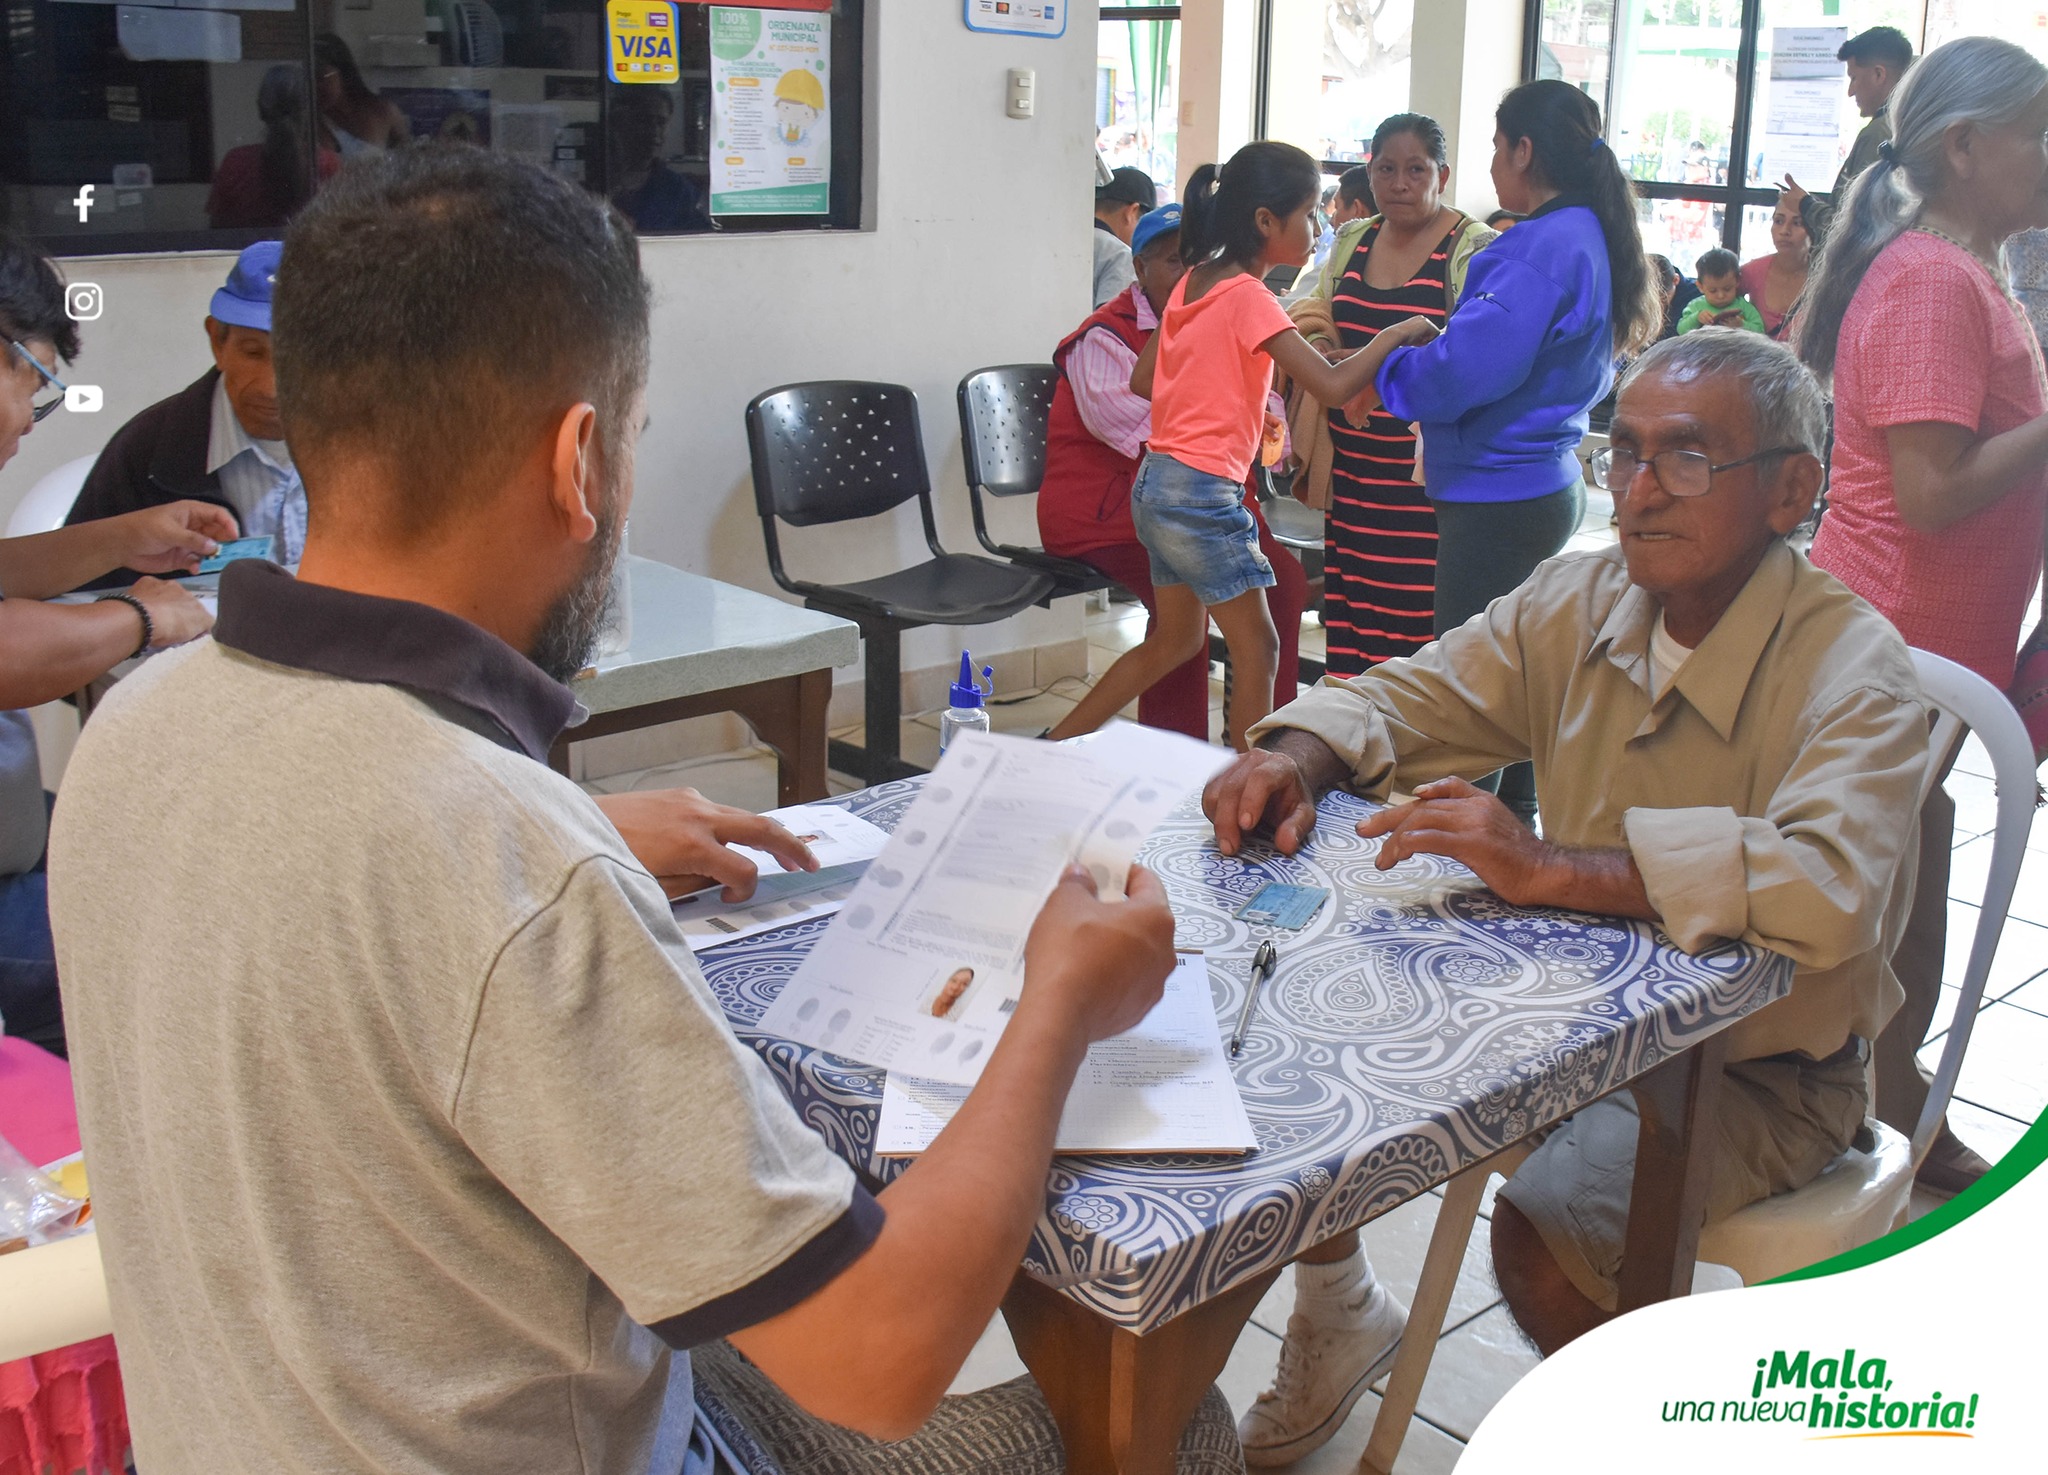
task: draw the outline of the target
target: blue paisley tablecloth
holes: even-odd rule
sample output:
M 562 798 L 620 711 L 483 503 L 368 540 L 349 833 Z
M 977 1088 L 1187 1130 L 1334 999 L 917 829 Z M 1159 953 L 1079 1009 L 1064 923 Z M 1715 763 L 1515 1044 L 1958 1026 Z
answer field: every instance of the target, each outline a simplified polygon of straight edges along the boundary
M 1192 797 L 1139 855 L 1164 880 L 1178 920 L 1177 944 L 1204 950 L 1221 1029 L 1235 1021 L 1256 942 L 1272 935 L 1281 967 L 1259 1002 L 1244 1050 L 1233 1067 L 1261 1148 L 1244 1159 L 1184 1156 L 1057 1158 L 1025 1268 L 1112 1322 L 1143 1332 L 1424 1191 L 1464 1167 L 1558 1119 L 1787 991 L 1792 965 L 1778 955 L 1733 945 L 1690 958 L 1651 925 L 1507 905 L 1453 861 L 1421 856 L 1382 874 L 1353 825 L 1375 806 L 1338 792 L 1325 799 L 1315 840 L 1292 858 L 1257 849 L 1226 859 Z M 759 1050 L 800 1113 L 845 1159 L 889 1179 L 906 1164 L 872 1158 L 883 1072 L 759 1033 L 758 1019 L 826 924 L 820 919 L 727 944 L 699 957 L 706 977 L 738 1034 Z M 1330 887 L 1331 900 L 1300 933 L 1249 925 L 1231 914 L 1267 879 Z M 837 801 L 885 829 L 901 818 L 921 779 L 879 786 Z

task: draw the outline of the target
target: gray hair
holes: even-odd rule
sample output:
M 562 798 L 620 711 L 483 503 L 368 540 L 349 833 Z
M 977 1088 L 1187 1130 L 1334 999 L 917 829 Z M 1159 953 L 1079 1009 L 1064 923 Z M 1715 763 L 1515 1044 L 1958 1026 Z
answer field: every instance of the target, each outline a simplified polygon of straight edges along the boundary
M 1827 427 L 1825 398 L 1815 377 L 1786 346 L 1756 332 L 1711 326 L 1658 342 L 1632 364 L 1620 380 L 1618 395 L 1645 374 L 1661 373 L 1686 382 L 1725 374 L 1740 378 L 1749 399 L 1759 451 L 1793 445 L 1818 457 L 1823 454 Z
M 1891 151 L 1860 174 L 1836 204 L 1836 213 L 1807 286 L 1805 310 L 1797 331 L 1800 357 L 1825 381 L 1833 376 L 1842 321 L 1862 279 L 1879 253 L 1916 222 L 1924 203 L 1946 183 L 1945 134 L 1960 123 L 1995 128 L 2019 115 L 2048 85 L 2048 68 L 2011 41 L 1978 36 L 1959 39 L 1934 49 L 1909 70 L 1891 100 Z

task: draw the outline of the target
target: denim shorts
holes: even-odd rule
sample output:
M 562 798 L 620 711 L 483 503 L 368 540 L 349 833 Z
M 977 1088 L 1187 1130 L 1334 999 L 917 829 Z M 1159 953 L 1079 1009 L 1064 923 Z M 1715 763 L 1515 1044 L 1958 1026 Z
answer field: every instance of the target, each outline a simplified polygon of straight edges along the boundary
M 1133 484 L 1130 500 L 1133 523 L 1149 557 L 1153 585 L 1187 584 L 1204 606 L 1215 607 L 1250 591 L 1274 586 L 1277 577 L 1259 546 L 1255 520 L 1243 504 L 1243 485 L 1190 467 L 1168 455 L 1149 451 Z

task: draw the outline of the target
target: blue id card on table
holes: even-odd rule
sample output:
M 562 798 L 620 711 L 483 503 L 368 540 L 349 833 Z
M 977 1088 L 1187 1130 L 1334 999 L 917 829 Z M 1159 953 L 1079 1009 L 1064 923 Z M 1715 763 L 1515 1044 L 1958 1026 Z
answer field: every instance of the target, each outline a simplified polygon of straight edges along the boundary
M 198 572 L 202 574 L 218 573 L 230 562 L 249 558 L 272 559 L 276 538 L 266 535 L 232 540 L 219 544 L 216 554 L 200 562 Z
M 1242 921 L 1299 930 L 1311 921 L 1329 896 L 1327 888 L 1269 881 L 1241 906 L 1235 914 Z

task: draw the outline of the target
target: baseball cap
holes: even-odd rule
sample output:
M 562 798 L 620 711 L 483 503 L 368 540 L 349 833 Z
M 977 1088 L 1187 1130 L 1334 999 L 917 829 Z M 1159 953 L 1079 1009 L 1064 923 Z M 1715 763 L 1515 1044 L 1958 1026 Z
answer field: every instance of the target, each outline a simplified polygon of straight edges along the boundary
M 1095 197 L 1098 203 L 1108 201 L 1137 204 L 1149 211 L 1157 204 L 1157 191 L 1153 179 L 1142 170 L 1132 167 L 1121 167 L 1114 170 L 1110 182 L 1098 188 Z
M 252 244 L 241 252 L 223 287 L 212 296 L 209 309 L 211 316 L 222 323 L 269 332 L 272 326 L 271 313 L 272 296 L 282 251 L 282 242 L 273 240 Z
M 1181 228 L 1182 206 L 1175 203 L 1159 207 L 1142 216 L 1133 230 L 1130 248 L 1134 255 L 1142 252 L 1160 235 L 1177 231 Z

